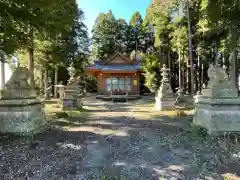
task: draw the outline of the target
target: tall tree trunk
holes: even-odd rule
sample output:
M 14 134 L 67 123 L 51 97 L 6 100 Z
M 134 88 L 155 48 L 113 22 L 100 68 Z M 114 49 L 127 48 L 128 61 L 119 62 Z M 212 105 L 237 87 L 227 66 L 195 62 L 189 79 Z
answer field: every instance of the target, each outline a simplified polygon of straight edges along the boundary
M 185 80 L 186 74 L 185 70 L 185 66 L 183 62 L 182 65 L 182 84 L 183 92 L 186 91 Z M 181 61 L 184 62 L 185 58 L 184 54 L 184 50 L 182 48 L 180 52 L 181 56 Z
M 84 76 L 84 94 L 86 94 L 87 90 L 87 78 L 88 77 Z
M 159 46 L 159 64 L 160 64 L 162 57 L 162 48 L 163 47 Z M 160 66 L 160 68 L 161 68 L 161 67 Z
M 41 95 L 45 94 L 44 93 L 44 69 L 45 68 L 41 67 L 41 76 L 40 83 Z
M 200 72 L 201 68 L 200 57 L 198 53 L 197 66 L 196 72 L 197 74 L 197 82 L 196 80 L 197 87 L 196 85 L 197 89 L 196 88 L 197 92 L 201 93 L 200 92 L 201 84 L 201 77 Z
M 0 52 L 0 56 L 1 70 L 1 89 L 4 90 L 5 90 L 5 63 L 4 54 Z
M 204 64 L 201 64 L 201 92 L 202 92 L 204 81 Z
M 33 31 L 33 26 L 30 25 L 29 27 L 29 31 L 30 43 L 28 49 L 29 58 L 28 63 L 28 68 L 30 75 L 30 86 L 33 90 L 35 86 L 34 83 L 34 44 L 33 40 L 34 42 Z
M 237 74 L 236 61 L 236 48 L 233 48 L 231 52 L 231 57 L 230 55 L 231 59 L 230 63 L 231 69 L 230 76 L 233 83 L 237 85 L 237 77 L 236 79 Z
M 167 55 L 168 64 L 169 72 L 169 81 L 171 85 L 172 85 L 171 81 L 172 83 L 172 67 L 170 55 L 170 50 L 168 50 Z M 174 91 L 175 91 L 175 90 L 174 89 Z
M 179 47 L 178 57 L 179 55 L 179 69 L 178 67 L 179 73 L 179 89 L 183 90 L 182 89 L 182 79 L 181 66 L 181 51 Z
M 59 66 L 57 65 L 55 66 L 54 77 L 54 86 L 55 84 L 54 89 L 54 96 L 56 99 L 58 94 L 57 93 L 57 89 L 56 85 L 58 84 L 58 74 Z
M 194 74 L 193 67 L 194 69 L 193 64 L 193 54 L 192 39 L 191 23 L 190 15 L 189 0 L 187 0 L 187 10 L 188 14 L 187 12 L 188 20 L 188 32 L 189 48 L 189 53 L 190 69 L 191 87 L 191 91 L 190 91 L 193 96 L 195 90 L 194 89 Z
M 187 59 L 186 72 L 186 94 L 190 95 L 188 94 L 190 94 L 189 89 L 189 75 L 190 77 L 189 70 L 189 63 Z
M 44 95 L 45 99 L 48 99 L 49 98 L 48 87 L 48 68 L 46 64 L 44 74 Z

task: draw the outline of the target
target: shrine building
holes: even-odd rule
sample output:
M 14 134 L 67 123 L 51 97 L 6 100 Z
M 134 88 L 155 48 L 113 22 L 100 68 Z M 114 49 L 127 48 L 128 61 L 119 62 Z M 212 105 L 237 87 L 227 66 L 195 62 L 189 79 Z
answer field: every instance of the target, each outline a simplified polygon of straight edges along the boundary
M 94 64 L 87 68 L 87 73 L 91 75 L 96 77 L 98 82 L 97 89 L 98 93 L 97 98 L 106 99 L 124 98 L 131 99 L 136 99 L 140 97 L 140 76 L 141 72 L 140 65 L 140 60 L 136 60 L 126 56 L 120 53 L 116 53 L 105 60 L 95 61 Z

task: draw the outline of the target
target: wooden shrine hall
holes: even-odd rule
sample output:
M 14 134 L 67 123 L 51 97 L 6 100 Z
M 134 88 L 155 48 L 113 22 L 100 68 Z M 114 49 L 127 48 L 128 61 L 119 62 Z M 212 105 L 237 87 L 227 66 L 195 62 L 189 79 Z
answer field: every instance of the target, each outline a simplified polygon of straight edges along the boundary
M 89 74 L 96 77 L 98 84 L 97 89 L 98 93 L 97 98 L 108 100 L 123 99 L 123 98 L 127 100 L 132 99 L 136 99 L 140 97 L 140 88 L 139 81 L 141 72 L 140 65 L 140 60 L 133 59 L 133 60 L 126 56 L 120 53 L 116 53 L 108 58 L 109 59 L 95 61 L 95 63 L 86 69 Z

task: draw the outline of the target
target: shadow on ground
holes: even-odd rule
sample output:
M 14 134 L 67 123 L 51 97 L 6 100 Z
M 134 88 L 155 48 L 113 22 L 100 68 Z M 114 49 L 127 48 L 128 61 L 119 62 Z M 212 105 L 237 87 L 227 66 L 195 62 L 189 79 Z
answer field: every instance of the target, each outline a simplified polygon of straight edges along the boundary
M 1 136 L 0 147 L 0 155 L 1 159 L 0 170 L 0 179 L 5 180 L 15 179 L 13 180 L 32 179 L 36 180 L 83 179 L 96 180 L 107 179 L 111 180 L 116 179 L 156 180 L 162 177 L 168 179 L 181 179 L 185 180 L 202 179 L 224 179 L 220 174 L 229 173 L 236 173 L 236 176 L 240 176 L 238 147 L 228 141 L 221 139 L 213 139 L 207 136 L 205 137 L 196 136 L 191 130 L 189 121 L 187 120 L 165 116 L 160 117 L 156 120 L 146 120 L 134 117 L 130 114 L 127 114 L 128 110 L 119 114 L 117 110 L 119 106 L 106 106 L 107 112 L 94 111 L 102 114 L 98 117 L 88 115 L 83 118 L 75 117 L 68 117 L 52 122 L 52 128 L 43 133 L 30 137 L 21 137 Z M 131 109 L 131 105 L 123 106 Z

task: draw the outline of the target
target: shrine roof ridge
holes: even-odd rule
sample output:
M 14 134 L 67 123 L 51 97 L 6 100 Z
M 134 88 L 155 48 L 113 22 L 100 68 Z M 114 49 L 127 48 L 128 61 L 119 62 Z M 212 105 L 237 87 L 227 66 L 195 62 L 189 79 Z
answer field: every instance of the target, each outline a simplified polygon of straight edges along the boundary
M 93 65 L 87 68 L 90 69 L 96 69 L 105 71 L 110 70 L 117 70 L 115 71 L 120 70 L 139 70 L 141 69 L 140 64 L 132 64 L 134 65 L 124 64 L 118 65 L 114 64 L 102 65 L 97 64 Z

